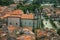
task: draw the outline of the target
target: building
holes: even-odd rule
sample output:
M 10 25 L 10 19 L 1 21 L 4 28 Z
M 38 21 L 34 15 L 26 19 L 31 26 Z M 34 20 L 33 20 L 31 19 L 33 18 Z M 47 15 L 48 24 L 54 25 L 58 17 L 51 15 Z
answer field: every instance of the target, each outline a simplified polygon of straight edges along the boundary
M 3 29 L 0 29 L 0 40 L 7 40 L 6 34 Z
M 15 26 L 20 27 L 21 18 L 16 16 L 9 16 L 8 19 L 8 25 L 12 25 Z
M 54 5 L 55 4 L 51 4 L 50 3 L 46 4 L 41 4 L 41 6 L 50 6 L 50 7 Z
M 25 0 L 13 0 L 14 2 L 18 4 L 19 3 L 23 2 Z
M 60 9 L 57 9 L 57 7 L 51 16 L 50 16 L 52 20 L 59 21 L 60 20 L 59 16 L 60 18 Z
M 21 36 L 20 36 L 16 39 L 19 40 L 35 40 L 35 36 L 29 35 L 23 35 Z
M 12 25 L 18 27 L 26 27 L 24 26 L 28 27 L 32 27 L 37 28 L 39 26 L 40 28 L 39 24 L 40 20 L 38 22 L 38 18 L 37 15 L 38 17 L 37 13 L 36 15 L 33 13 L 28 13 L 27 11 L 25 15 L 23 11 L 18 9 L 19 10 L 8 11 L 8 10 L 4 13 L 6 14 L 0 17 L 3 21 L 4 19 L 3 23 L 6 23 L 8 26 Z M 10 10 L 10 9 L 9 8 L 9 10 Z M 39 16 L 40 18 L 40 15 Z
M 7 27 L 8 29 L 9 36 L 14 37 L 16 37 L 17 33 L 20 29 L 19 28 L 12 25 L 11 25 Z
M 37 20 L 34 15 L 33 13 L 28 14 L 24 14 L 22 10 L 14 10 L 11 15 L 7 17 L 8 22 L 7 20 L 8 24 L 8 26 L 11 25 L 18 27 L 22 27 L 26 26 L 29 27 L 33 27 L 33 25 L 36 29 L 37 25 Z
M 17 8 L 17 4 L 13 4 L 9 5 L 9 9 L 10 7 L 12 11 L 13 10 Z
M 4 12 L 7 7 L 8 6 L 0 6 L 0 16 L 6 15 L 4 13 Z
M 20 15 L 24 13 L 20 11 L 22 10 L 14 10 L 10 16 L 8 16 L 7 20 L 8 18 L 8 26 L 11 25 L 18 27 L 20 27 L 20 24 L 21 20 Z

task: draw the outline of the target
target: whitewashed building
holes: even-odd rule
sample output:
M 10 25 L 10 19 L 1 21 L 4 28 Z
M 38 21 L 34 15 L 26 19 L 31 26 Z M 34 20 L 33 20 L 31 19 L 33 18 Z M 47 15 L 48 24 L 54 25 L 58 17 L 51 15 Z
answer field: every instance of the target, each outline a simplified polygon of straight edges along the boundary
M 7 23 L 8 26 L 11 25 L 18 27 L 26 27 L 24 26 L 28 27 L 32 27 L 37 28 L 38 24 L 37 17 L 36 19 L 33 13 L 28 14 L 24 14 L 21 10 L 16 10 L 11 13 L 13 14 L 11 14 L 7 17 L 7 21 L 8 25 Z

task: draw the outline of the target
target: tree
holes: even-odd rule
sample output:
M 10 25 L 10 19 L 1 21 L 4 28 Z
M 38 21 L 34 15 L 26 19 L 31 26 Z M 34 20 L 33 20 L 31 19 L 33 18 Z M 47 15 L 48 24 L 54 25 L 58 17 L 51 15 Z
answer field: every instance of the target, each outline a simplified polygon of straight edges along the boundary
M 50 19 L 50 22 L 55 29 L 57 29 L 57 27 L 53 21 L 53 20 Z
M 9 5 L 15 2 L 12 0 L 0 0 L 0 5 L 4 6 L 5 5 Z
M 34 12 L 34 11 L 36 8 L 39 9 L 40 5 L 34 4 L 33 3 L 31 4 L 26 6 L 24 5 L 19 5 L 18 4 L 17 9 L 20 9 L 24 11 L 25 13 L 28 8 L 29 12 Z
M 57 29 L 57 32 L 60 36 L 60 29 Z

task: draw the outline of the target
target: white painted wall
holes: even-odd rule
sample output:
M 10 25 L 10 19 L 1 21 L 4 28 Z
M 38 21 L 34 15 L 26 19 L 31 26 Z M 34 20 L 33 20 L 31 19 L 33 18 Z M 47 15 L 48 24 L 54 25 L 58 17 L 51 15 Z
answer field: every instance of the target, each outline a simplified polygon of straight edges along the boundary
M 29 27 L 33 27 L 33 26 L 33 24 L 35 28 L 37 27 L 37 20 L 34 20 L 34 25 L 33 23 L 33 20 L 30 20 L 26 19 L 28 20 L 24 19 L 26 20 L 21 20 L 22 26 L 24 27 L 25 26 Z
M 22 24 L 22 26 L 26 26 L 31 27 L 33 26 L 33 20 L 21 20 Z
M 10 25 L 13 24 L 11 25 L 15 26 L 19 27 L 20 25 L 20 18 L 8 18 L 8 26 Z M 17 22 L 17 26 L 16 24 Z M 11 23 L 11 24 L 10 24 L 10 23 Z
M 20 22 L 20 18 L 8 18 L 8 26 L 12 24 L 13 26 L 19 27 L 20 26 L 20 23 L 21 23 L 21 24 L 23 27 L 33 27 L 33 25 L 34 25 L 35 28 L 37 28 L 37 20 L 30 20 L 30 19 L 21 19 L 21 22 Z M 33 24 L 33 22 L 35 23 Z M 16 25 L 16 23 L 18 24 Z M 10 24 L 10 23 L 12 23 Z

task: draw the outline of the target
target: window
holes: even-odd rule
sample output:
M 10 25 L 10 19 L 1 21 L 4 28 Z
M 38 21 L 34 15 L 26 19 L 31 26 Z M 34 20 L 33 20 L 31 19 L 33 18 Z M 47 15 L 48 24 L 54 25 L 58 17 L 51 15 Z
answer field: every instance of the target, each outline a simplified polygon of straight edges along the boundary
M 30 21 L 29 24 L 30 25 L 31 25 Z
M 26 25 L 26 22 L 25 23 Z
M 15 24 L 18 25 L 18 23 Z
M 11 21 L 10 24 L 11 25 L 12 25 Z

